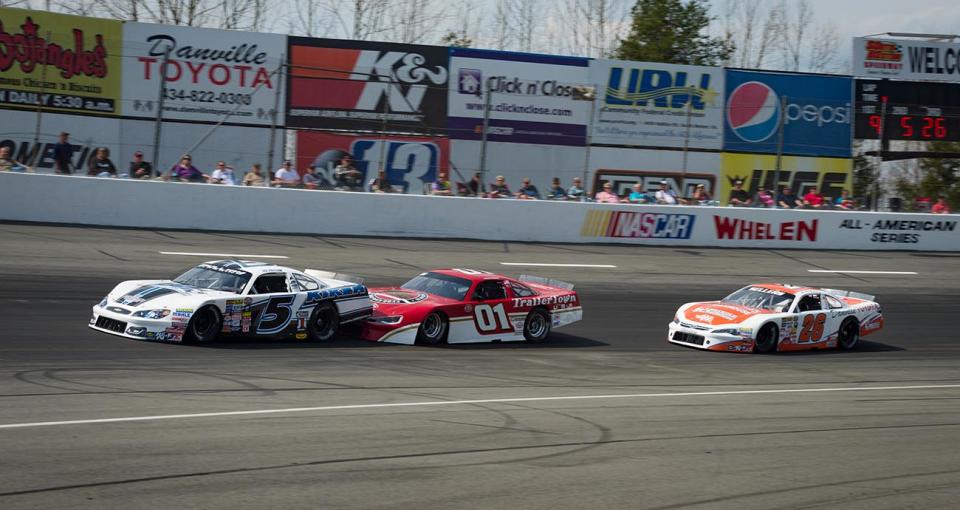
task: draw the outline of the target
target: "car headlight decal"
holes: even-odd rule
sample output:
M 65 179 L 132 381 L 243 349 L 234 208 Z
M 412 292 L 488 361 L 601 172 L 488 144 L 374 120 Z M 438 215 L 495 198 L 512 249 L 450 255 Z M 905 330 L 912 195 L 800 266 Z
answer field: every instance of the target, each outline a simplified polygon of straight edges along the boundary
M 155 309 L 153 310 L 146 310 L 134 312 L 132 315 L 136 317 L 140 317 L 150 319 L 160 319 L 167 316 L 172 312 L 168 309 Z
M 402 315 L 394 315 L 392 316 L 382 316 L 372 317 L 368 319 L 371 322 L 380 324 L 393 325 L 398 324 L 402 321 L 403 317 Z

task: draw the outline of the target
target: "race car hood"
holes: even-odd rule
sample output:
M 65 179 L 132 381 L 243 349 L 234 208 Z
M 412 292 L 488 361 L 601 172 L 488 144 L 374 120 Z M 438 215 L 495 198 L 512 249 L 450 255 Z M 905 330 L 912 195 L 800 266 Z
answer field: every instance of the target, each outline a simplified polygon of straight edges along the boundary
M 692 303 L 685 306 L 680 316 L 688 321 L 714 326 L 718 326 L 730 324 L 739 324 L 752 317 L 759 315 L 775 313 L 771 311 L 751 308 L 719 301 Z
M 423 305 L 445 305 L 458 303 L 458 301 L 425 292 L 395 287 L 391 288 L 369 288 L 369 296 L 375 307 L 375 314 L 384 315 L 401 314 L 415 306 L 419 308 Z
M 142 309 L 156 309 L 183 306 L 193 300 L 186 300 L 185 297 L 194 297 L 200 300 L 222 297 L 235 297 L 236 294 L 213 290 L 197 288 L 183 285 L 169 281 L 140 281 L 136 282 L 125 282 L 117 286 L 108 298 L 108 304 L 127 307 L 133 310 Z

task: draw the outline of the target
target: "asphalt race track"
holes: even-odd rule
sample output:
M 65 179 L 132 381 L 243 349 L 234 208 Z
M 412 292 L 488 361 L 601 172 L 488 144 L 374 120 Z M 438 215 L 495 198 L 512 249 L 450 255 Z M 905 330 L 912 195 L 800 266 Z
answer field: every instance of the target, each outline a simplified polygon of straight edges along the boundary
M 691 249 L 343 238 L 99 229 L 0 224 L 0 508 L 406 509 L 446 508 L 725 508 L 748 509 L 801 508 L 957 508 L 960 497 L 960 353 L 955 331 L 960 293 L 960 254 L 943 254 Z M 164 254 L 160 251 L 289 256 L 277 263 L 364 275 L 368 285 L 397 284 L 425 268 L 464 267 L 553 277 L 576 283 L 585 309 L 584 321 L 556 332 L 548 345 L 498 344 L 431 348 L 374 344 L 344 337 L 329 343 L 239 341 L 191 347 L 133 341 L 88 330 L 90 307 L 121 279 L 169 278 L 197 262 L 223 257 Z M 717 298 L 744 284 L 767 279 L 876 293 L 884 309 L 888 327 L 856 350 L 755 356 L 695 351 L 667 344 L 664 333 L 676 307 L 685 301 Z M 506 267 L 500 262 L 612 265 L 617 267 Z M 818 274 L 810 270 L 910 271 L 918 274 Z

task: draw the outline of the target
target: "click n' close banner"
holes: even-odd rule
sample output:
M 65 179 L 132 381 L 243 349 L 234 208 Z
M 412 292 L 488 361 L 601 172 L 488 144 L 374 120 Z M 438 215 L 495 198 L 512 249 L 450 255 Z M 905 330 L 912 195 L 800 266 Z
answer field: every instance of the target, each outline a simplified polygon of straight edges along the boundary
M 861 77 L 887 78 L 905 80 L 926 80 L 960 82 L 960 43 L 935 42 L 918 40 L 896 39 L 854 38 L 853 75 Z
M 485 111 L 489 107 L 487 141 L 579 146 L 584 145 L 590 106 L 589 101 L 577 101 L 573 99 L 574 88 L 588 83 L 588 59 L 457 48 L 451 48 L 449 94 L 449 135 L 454 139 L 481 140 Z
M 709 149 L 720 150 L 723 138 L 723 109 L 724 73 L 720 68 L 641 62 L 605 60 L 593 60 L 590 64 L 590 82 L 599 85 L 593 124 L 592 143 L 627 146 Z
M 268 125 L 273 122 L 272 113 L 275 104 L 283 105 L 279 79 L 276 73 L 286 48 L 284 35 L 265 34 L 191 27 L 129 22 L 124 24 L 124 55 L 123 78 L 124 115 L 153 118 L 157 113 L 161 72 L 165 73 L 163 119 L 216 122 L 226 117 L 226 123 Z M 281 110 L 276 119 L 278 125 L 284 125 Z M 169 58 L 164 68 L 163 61 L 169 50 Z M 277 104 L 278 92 L 281 97 Z
M 117 21 L 0 7 L 0 107 L 49 111 L 116 115 L 120 113 L 121 67 L 121 22 Z
M 379 130 L 436 134 L 445 132 L 447 110 L 448 48 L 441 47 L 358 41 L 289 37 L 290 78 L 288 92 L 287 126 L 292 127 L 356 130 Z

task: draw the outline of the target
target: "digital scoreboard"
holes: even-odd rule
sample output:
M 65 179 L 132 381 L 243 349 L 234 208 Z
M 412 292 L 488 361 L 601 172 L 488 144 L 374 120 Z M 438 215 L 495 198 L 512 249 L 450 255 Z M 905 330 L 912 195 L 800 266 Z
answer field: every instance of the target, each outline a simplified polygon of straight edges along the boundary
M 854 137 L 858 139 L 878 139 L 882 130 L 884 140 L 947 141 L 960 141 L 960 84 L 950 83 L 894 81 L 886 80 L 856 79 L 855 84 L 855 102 Z M 885 120 L 881 115 L 885 101 L 886 105 Z

